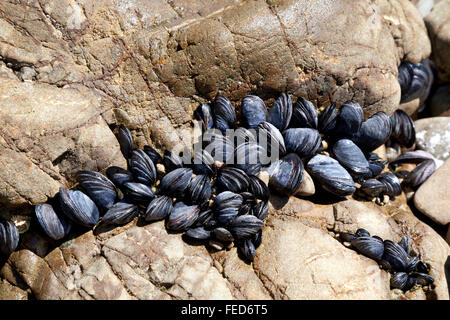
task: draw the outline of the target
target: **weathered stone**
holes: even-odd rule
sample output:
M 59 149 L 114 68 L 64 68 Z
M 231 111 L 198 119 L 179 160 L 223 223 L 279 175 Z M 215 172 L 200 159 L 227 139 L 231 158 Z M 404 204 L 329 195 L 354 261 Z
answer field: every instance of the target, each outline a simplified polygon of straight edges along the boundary
M 445 163 L 432 174 L 420 187 L 416 192 L 414 198 L 414 204 L 421 212 L 439 224 L 444 225 L 450 223 L 450 188 L 447 187 L 450 180 L 450 158 Z
M 437 159 L 444 161 L 450 156 L 450 117 L 435 117 L 431 118 L 425 118 L 415 121 L 416 135 L 416 142 L 417 148 L 427 151 L 433 155 Z

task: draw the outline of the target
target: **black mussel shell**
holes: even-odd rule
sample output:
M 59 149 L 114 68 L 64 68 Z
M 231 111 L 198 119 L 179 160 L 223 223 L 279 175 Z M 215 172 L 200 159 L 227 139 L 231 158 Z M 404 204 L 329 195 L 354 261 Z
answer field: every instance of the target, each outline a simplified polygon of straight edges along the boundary
M 136 181 L 144 184 L 151 185 L 155 183 L 157 176 L 156 169 L 152 160 L 143 150 L 137 149 L 132 152 L 130 164 L 131 170 L 134 176 Z
M 119 143 L 121 151 L 123 155 L 127 161 L 130 157 L 131 159 L 132 151 L 135 149 L 133 139 L 131 133 L 128 128 L 125 127 L 121 125 L 119 128 L 119 133 L 118 131 L 117 139 Z
M 247 95 L 242 101 L 242 115 L 244 120 L 244 124 L 247 128 L 251 128 L 255 129 L 260 123 L 267 120 L 268 114 L 267 108 L 263 100 L 257 96 L 253 95 Z
M 318 129 L 318 118 L 316 110 L 313 103 L 301 97 L 299 97 L 295 104 L 293 108 L 291 123 L 290 125 L 293 127 Z
M 126 196 L 131 202 L 140 204 L 142 205 L 146 205 L 155 197 L 154 193 L 150 187 L 144 184 L 135 182 L 126 182 L 122 187 L 122 189 L 126 195 Z
M 411 272 L 409 275 L 410 278 L 413 278 L 417 279 L 416 283 L 423 286 L 426 286 L 433 283 L 434 282 L 434 278 L 431 276 L 427 274 L 418 272 Z
M 365 181 L 361 185 L 360 189 L 364 194 L 371 198 L 374 198 L 379 196 L 384 193 L 386 189 L 385 185 L 381 182 L 375 179 L 369 179 Z
M 413 100 L 419 97 L 422 103 L 425 100 L 429 93 L 433 79 L 433 75 L 424 63 L 420 63 L 414 64 L 407 62 L 403 62 L 398 69 L 398 79 L 401 89 L 401 99 L 400 103 L 405 103 Z
M 384 252 L 382 258 L 388 262 L 393 270 L 400 272 L 401 271 L 405 271 L 408 263 L 408 258 L 407 254 L 403 248 L 403 247 L 396 243 L 390 240 L 384 240 Z
M 254 205 L 250 213 L 259 219 L 263 221 L 265 221 L 267 217 L 269 208 L 269 202 L 267 201 L 261 201 Z
M 362 150 L 366 151 L 370 151 L 374 150 L 385 143 L 389 138 L 392 131 L 390 117 L 386 113 L 382 112 L 378 112 L 362 123 L 361 127 L 354 137 L 354 141 Z
M 337 115 L 336 120 L 336 125 L 333 133 L 338 136 L 341 137 L 353 138 L 361 128 L 362 123 L 364 119 L 364 115 L 363 110 L 359 104 L 359 103 L 352 101 L 348 101 L 342 105 Z
M 359 237 L 364 237 L 362 236 L 369 237 L 370 237 L 370 234 L 366 229 L 360 228 L 354 233 Z
M 317 154 L 307 164 L 307 169 L 312 178 L 316 179 L 325 190 L 338 196 L 345 196 L 353 194 L 356 189 L 352 178 L 345 168 L 340 165 L 338 161 L 325 155 Z
M 185 190 L 186 190 L 191 180 L 192 174 L 192 170 L 188 168 L 178 168 L 166 174 L 161 180 L 159 187 L 160 193 L 172 197 L 180 198 L 184 197 Z
M 212 209 L 208 209 L 204 210 L 201 210 L 198 215 L 198 217 L 194 225 L 195 227 L 204 226 L 206 227 L 211 220 L 213 220 L 214 216 Z
M 194 156 L 192 168 L 194 173 L 200 175 L 205 175 L 212 176 L 216 173 L 216 168 L 213 157 L 210 154 L 207 150 L 202 149 L 201 151 L 197 151 Z
M 309 128 L 292 128 L 284 131 L 283 134 L 285 144 L 287 152 L 294 152 L 302 158 L 309 157 L 315 154 L 321 145 L 321 138 L 319 133 L 317 130 Z
M 371 237 L 367 236 L 360 236 L 350 242 L 353 247 L 355 247 L 357 251 L 366 256 L 370 258 L 378 261 L 383 257 L 384 247 L 383 241 L 378 238 Z
M 384 194 L 387 194 L 391 199 L 401 194 L 402 191 L 400 182 L 398 178 L 393 174 L 389 172 L 385 172 L 385 173 L 380 174 L 377 179 L 378 181 L 382 182 L 385 186 L 385 190 Z
M 138 216 L 139 212 L 138 206 L 126 200 L 122 200 L 114 204 L 105 214 L 102 218 L 100 222 L 103 225 L 121 225 L 126 224 L 133 220 L 134 218 Z
M 229 242 L 234 241 L 234 238 L 231 232 L 228 230 L 222 227 L 217 227 L 219 228 L 215 228 L 212 232 L 215 238 L 220 241 L 223 242 Z
M 5 256 L 9 256 L 17 248 L 19 241 L 19 233 L 17 228 L 12 222 L 8 221 L 0 222 L 0 252 Z
M 257 126 L 258 132 L 258 144 L 265 150 L 268 157 L 276 158 L 277 159 L 282 156 L 286 153 L 286 149 L 284 140 L 283 136 L 279 130 L 275 126 L 268 122 L 262 122 Z
M 71 229 L 71 223 L 63 217 L 58 216 L 53 207 L 50 204 L 40 203 L 35 206 L 35 211 L 36 217 L 39 223 L 44 231 L 51 239 L 55 240 L 59 240 L 63 238 L 68 235 Z
M 406 177 L 403 181 L 403 184 L 409 186 L 413 188 L 415 188 L 419 186 L 424 182 L 433 174 L 436 169 L 436 165 L 434 160 L 428 160 L 421 163 L 414 168 Z
M 205 146 L 204 149 L 212 156 L 215 161 L 219 161 L 225 163 L 230 163 L 234 158 L 234 147 L 232 141 L 226 137 L 220 134 L 220 135 L 214 133 L 206 132 L 203 136 L 203 141 Z
M 215 198 L 212 207 L 216 215 L 216 219 L 220 224 L 225 225 L 229 223 L 234 217 L 238 215 L 239 209 L 243 202 L 243 198 L 241 195 L 234 193 L 230 191 L 225 191 L 218 194 Z
M 273 190 L 282 195 L 291 195 L 295 194 L 300 187 L 303 181 L 304 172 L 304 168 L 303 163 L 298 155 L 294 153 L 290 153 L 285 156 L 281 159 L 272 165 L 270 169 L 269 188 Z
M 250 129 L 250 130 L 243 127 L 238 127 L 237 129 L 233 131 L 233 134 L 228 136 L 229 140 L 233 142 L 236 147 L 242 144 L 250 142 L 257 142 L 256 131 L 255 129 Z
M 164 219 L 170 214 L 173 208 L 173 203 L 172 198 L 167 196 L 161 195 L 157 196 L 149 203 L 143 216 L 144 220 L 148 222 L 151 221 L 156 221 Z
M 419 258 L 415 256 L 413 257 L 408 258 L 407 267 L 406 265 L 406 270 L 408 273 L 411 272 L 415 271 L 419 271 L 418 268 L 420 262 L 421 262 Z M 426 272 L 427 272 L 426 268 L 425 271 Z M 401 243 L 398 244 L 402 245 Z
M 234 162 L 234 166 L 244 171 L 247 175 L 251 175 L 253 176 L 258 175 L 260 171 L 262 166 L 261 161 L 262 155 L 263 157 L 264 149 L 260 145 L 254 142 L 248 142 L 237 146 L 234 152 L 235 159 Z
M 241 241 L 239 246 L 238 247 L 241 253 L 246 260 L 251 262 L 254 261 L 255 253 L 256 255 L 256 250 L 255 246 L 251 240 L 250 239 L 246 239 L 242 241 Z
M 98 222 L 99 218 L 99 211 L 97 207 L 93 201 L 86 195 L 80 191 L 76 190 L 68 190 L 60 186 L 59 193 L 59 201 L 63 214 L 71 220 L 76 223 L 86 227 L 93 227 Z
M 236 193 L 238 193 L 247 190 L 249 185 L 248 178 L 247 174 L 241 169 L 232 167 L 224 166 L 218 172 L 216 183 L 220 190 L 226 191 L 230 191 Z
M 257 249 L 259 247 L 262 242 L 262 229 L 260 230 L 253 236 L 251 240 L 254 245 L 255 249 Z
M 409 255 L 411 246 L 411 239 L 409 237 L 405 236 L 404 235 L 398 244 L 403 248 L 407 255 Z
M 335 129 L 336 123 L 337 112 L 335 103 L 333 103 L 326 107 L 325 109 L 321 114 L 319 117 L 318 122 L 318 128 L 321 133 L 327 134 L 331 133 Z
M 407 287 L 408 279 L 409 278 L 407 273 L 403 272 L 397 272 L 391 277 L 390 282 L 391 287 L 403 290 Z
M 434 160 L 434 157 L 429 153 L 425 151 L 421 150 L 417 150 L 413 151 L 410 151 L 403 153 L 397 157 L 394 161 L 391 161 L 389 165 L 392 166 L 405 163 L 418 164 L 428 160 Z
M 255 216 L 251 215 L 241 215 L 236 217 L 231 221 L 229 225 L 229 229 L 234 235 L 238 239 L 250 239 L 254 235 L 263 228 L 264 222 Z
M 333 145 L 332 150 L 337 161 L 353 175 L 358 176 L 364 175 L 370 172 L 369 164 L 360 148 L 352 141 L 348 139 L 340 139 Z
M 125 183 L 128 182 L 132 182 L 133 180 L 133 174 L 129 171 L 120 167 L 116 166 L 112 166 L 108 168 L 107 167 L 106 173 L 107 177 L 113 182 L 115 186 L 120 187 Z
M 210 179 L 207 175 L 198 175 L 191 179 L 186 191 L 186 196 L 194 203 L 200 204 L 205 202 L 209 200 L 212 194 L 211 184 Z
M 408 148 L 412 147 L 416 139 L 414 122 L 407 113 L 402 110 L 398 109 L 390 116 L 391 124 L 392 128 L 392 132 L 390 137 L 391 141 L 395 142 L 399 144 Z
M 201 226 L 199 227 L 192 228 L 187 230 L 185 234 L 189 237 L 193 239 L 200 240 L 206 240 L 210 238 L 211 236 L 211 231 L 205 229 L 205 228 Z
M 376 177 L 381 174 L 381 173 L 384 169 L 387 163 L 387 161 L 369 161 L 369 172 L 363 176 L 365 180 L 366 179 L 374 178 Z
M 345 242 L 350 242 L 359 237 L 355 234 L 350 232 L 344 232 L 340 233 L 340 239 Z
M 293 110 L 292 101 L 289 95 L 285 93 L 282 93 L 272 106 L 269 111 L 268 117 L 268 121 L 281 131 L 287 129 L 291 121 L 292 114 Z
M 205 131 L 210 129 L 214 126 L 214 121 L 212 111 L 210 105 L 206 103 L 202 103 L 204 104 L 200 104 L 194 112 L 194 115 L 196 119 L 201 121 L 203 130 Z
M 183 166 L 183 162 L 180 156 L 173 152 L 168 150 L 167 149 L 164 153 L 163 160 L 162 159 L 166 172 L 167 173 L 168 173 L 176 169 L 184 167 Z
M 101 208 L 108 209 L 113 206 L 116 200 L 117 196 L 117 191 L 115 185 L 110 180 L 100 173 L 86 170 L 82 170 L 77 173 L 77 180 L 93 201 Z
M 236 121 L 236 116 L 234 108 L 231 103 L 229 99 L 219 94 L 218 94 L 215 99 L 213 103 L 212 108 L 213 114 L 215 118 L 215 127 L 219 130 L 224 134 L 226 134 L 226 130 L 233 128 Z
M 200 208 L 198 205 L 194 205 L 190 206 L 181 201 L 176 203 L 175 204 L 171 212 L 168 217 L 166 221 L 166 229 L 173 231 L 185 231 L 196 222 Z
M 264 201 L 268 200 L 270 196 L 270 192 L 268 187 L 265 183 L 265 182 L 255 176 L 249 176 L 248 183 L 249 181 L 249 189 L 248 187 L 249 192 L 253 194 L 256 198 Z
M 154 164 L 156 166 L 157 163 L 161 162 L 162 158 L 162 157 L 158 151 L 151 146 L 147 145 L 145 145 L 143 149 L 146 154 L 147 154 Z

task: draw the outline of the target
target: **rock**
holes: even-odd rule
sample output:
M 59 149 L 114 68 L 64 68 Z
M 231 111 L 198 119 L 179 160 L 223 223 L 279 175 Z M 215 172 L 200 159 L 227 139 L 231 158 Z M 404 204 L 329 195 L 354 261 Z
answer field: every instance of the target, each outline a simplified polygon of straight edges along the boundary
M 400 109 L 406 112 L 411 118 L 416 119 L 417 119 L 417 116 L 420 105 L 421 106 L 419 97 L 418 98 L 411 101 L 404 103 L 400 104 L 399 109 Z
M 314 182 L 309 174 L 305 171 L 304 172 L 303 181 L 299 189 L 296 193 L 296 195 L 301 196 L 310 196 L 315 194 L 315 187 Z
M 450 159 L 449 159 L 430 176 L 424 184 L 419 187 L 414 197 L 414 204 L 421 212 L 439 224 L 444 225 L 450 223 L 450 189 L 447 187 L 450 180 Z
M 444 82 L 449 82 L 450 80 L 450 21 L 448 18 L 450 14 L 450 1 L 444 0 L 436 4 L 424 19 L 429 33 L 432 46 L 432 59 L 435 63 L 439 79 Z
M 439 160 L 445 161 L 450 155 L 450 117 L 433 117 L 431 118 L 424 118 L 414 122 L 416 131 L 416 142 L 417 148 L 427 151 Z
M 436 3 L 440 2 L 442 0 L 411 0 L 412 3 L 416 6 L 422 17 L 426 17 L 430 12 Z
M 443 117 L 445 116 L 450 117 L 450 84 L 439 86 L 431 98 L 430 104 L 431 114 L 434 117 L 439 117 L 437 116 Z

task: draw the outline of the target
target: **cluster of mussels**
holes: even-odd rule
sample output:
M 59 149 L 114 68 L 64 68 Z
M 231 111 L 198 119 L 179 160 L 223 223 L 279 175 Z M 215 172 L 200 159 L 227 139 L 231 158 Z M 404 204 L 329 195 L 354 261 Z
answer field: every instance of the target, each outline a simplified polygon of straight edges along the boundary
M 435 280 L 428 274 L 429 270 L 428 266 L 416 256 L 410 256 L 411 241 L 409 237 L 403 236 L 399 244 L 390 240 L 384 240 L 377 236 L 371 236 L 367 230 L 361 228 L 354 233 L 341 233 L 340 236 L 343 241 L 350 243 L 352 247 L 360 253 L 370 258 L 375 260 L 385 269 L 393 275 L 390 282 L 392 288 L 396 288 L 405 291 L 409 290 L 416 285 L 425 286 L 431 285 Z
M 244 259 L 253 262 L 256 248 L 262 243 L 262 229 L 269 210 L 269 197 L 271 192 L 286 196 L 302 194 L 307 179 L 335 196 L 342 197 L 356 193 L 370 199 L 393 198 L 401 193 L 402 185 L 417 187 L 426 180 L 436 167 L 433 157 L 425 152 L 413 151 L 402 154 L 389 166 L 394 173 L 385 170 L 387 162 L 382 160 L 373 151 L 385 143 L 411 148 L 415 141 L 414 122 L 405 112 L 398 110 L 390 116 L 380 111 L 364 121 L 363 109 L 357 102 L 351 101 L 342 104 L 338 110 L 334 102 L 318 113 L 312 102 L 300 97 L 294 105 L 288 94 L 282 93 L 269 110 L 261 97 L 250 95 L 242 99 L 241 110 L 242 120 L 238 120 L 232 101 L 218 94 L 212 103 L 202 103 L 194 112 L 202 127 L 202 137 L 189 156 L 190 162 L 183 161 L 186 157 L 168 150 L 162 155 L 151 146 L 145 146 L 142 150 L 135 147 L 130 131 L 124 127 L 119 128 L 118 139 L 122 153 L 127 160 L 127 169 L 113 166 L 106 169 L 106 176 L 97 172 L 83 170 L 77 173 L 78 190 L 71 190 L 61 187 L 58 195 L 49 201 L 35 206 L 36 219 L 47 235 L 54 240 L 64 239 L 69 233 L 73 223 L 89 228 L 110 224 L 118 225 L 127 223 L 139 216 L 146 222 L 165 220 L 166 229 L 175 232 L 184 232 L 186 237 L 206 243 L 217 250 L 237 246 Z M 7 256 L 18 246 L 19 234 L 12 222 L 0 223 L 0 249 Z M 418 164 L 413 171 L 396 170 L 402 163 Z M 411 80 L 407 90 L 416 90 Z

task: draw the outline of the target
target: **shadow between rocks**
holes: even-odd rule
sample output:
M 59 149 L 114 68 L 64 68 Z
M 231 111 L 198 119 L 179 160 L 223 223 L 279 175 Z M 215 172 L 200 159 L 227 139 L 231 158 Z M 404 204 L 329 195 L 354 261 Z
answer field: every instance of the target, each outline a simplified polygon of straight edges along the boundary
M 449 294 L 450 296 L 450 256 L 448 256 L 446 261 L 444 265 L 444 271 L 447 282 L 447 283 Z

